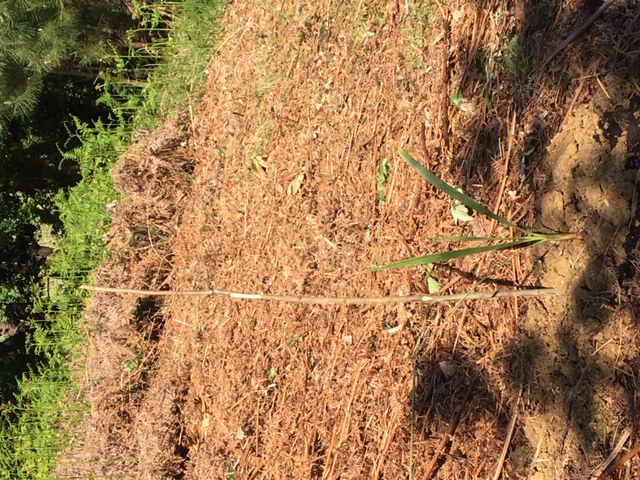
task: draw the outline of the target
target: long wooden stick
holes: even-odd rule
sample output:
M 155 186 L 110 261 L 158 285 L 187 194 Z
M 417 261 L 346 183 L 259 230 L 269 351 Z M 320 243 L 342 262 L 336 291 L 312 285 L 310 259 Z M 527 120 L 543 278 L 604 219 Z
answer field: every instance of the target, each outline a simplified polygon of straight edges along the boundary
M 607 476 L 611 474 L 620 467 L 639 453 L 640 453 L 640 443 L 634 446 L 629 452 L 624 455 L 617 461 L 613 464 L 608 467 L 598 479 L 598 480 L 603 479 Z
M 474 292 L 446 295 L 419 295 L 376 297 L 325 297 L 294 295 L 280 295 L 245 293 L 217 289 L 201 290 L 149 290 L 105 287 L 90 285 L 81 285 L 81 289 L 97 292 L 128 294 L 143 296 L 224 296 L 234 299 L 275 301 L 280 302 L 331 305 L 337 304 L 344 305 L 423 302 L 428 303 L 455 302 L 460 301 L 512 297 L 535 297 L 555 295 L 555 290 L 550 288 L 517 290 L 497 290 L 485 292 Z

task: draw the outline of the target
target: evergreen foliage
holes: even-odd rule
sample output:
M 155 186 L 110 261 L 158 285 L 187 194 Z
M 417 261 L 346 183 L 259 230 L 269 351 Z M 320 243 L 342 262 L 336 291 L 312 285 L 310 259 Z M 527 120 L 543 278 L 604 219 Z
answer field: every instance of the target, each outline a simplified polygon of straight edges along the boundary
M 5 0 L 0 3 L 0 99 L 0 125 L 5 128 L 8 120 L 27 117 L 35 109 L 47 74 L 58 72 L 77 75 L 94 76 L 112 53 L 112 45 L 123 44 L 124 35 L 131 22 L 123 2 L 108 0 Z

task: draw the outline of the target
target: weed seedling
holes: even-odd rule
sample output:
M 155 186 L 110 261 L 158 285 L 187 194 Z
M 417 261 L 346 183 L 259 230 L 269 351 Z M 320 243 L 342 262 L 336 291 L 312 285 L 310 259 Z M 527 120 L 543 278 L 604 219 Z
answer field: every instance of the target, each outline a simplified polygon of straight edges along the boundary
M 447 251 L 443 251 L 419 257 L 415 257 L 371 268 L 366 271 L 371 272 L 422 265 L 427 265 L 467 256 L 474 255 L 490 251 L 504 250 L 516 247 L 532 246 L 543 242 L 569 240 L 579 238 L 579 233 L 544 233 L 532 232 L 522 227 L 491 211 L 487 207 L 468 196 L 459 189 L 452 187 L 421 164 L 405 151 L 400 149 L 400 156 L 421 176 L 431 184 L 451 197 L 453 201 L 463 205 L 469 209 L 486 216 L 508 227 L 520 232 L 522 236 L 514 238 L 505 237 L 452 236 L 439 238 L 440 241 L 473 242 L 483 241 L 485 245 Z
M 449 95 L 449 97 L 452 102 L 460 111 L 464 112 L 468 112 L 475 111 L 477 107 L 475 103 L 470 100 L 466 98 L 459 92 L 454 92 Z
M 384 203 L 386 199 L 386 194 L 385 192 L 387 181 L 388 180 L 390 167 L 388 163 L 387 158 L 383 158 L 379 165 L 377 181 L 376 182 L 377 186 L 378 202 L 380 203 Z

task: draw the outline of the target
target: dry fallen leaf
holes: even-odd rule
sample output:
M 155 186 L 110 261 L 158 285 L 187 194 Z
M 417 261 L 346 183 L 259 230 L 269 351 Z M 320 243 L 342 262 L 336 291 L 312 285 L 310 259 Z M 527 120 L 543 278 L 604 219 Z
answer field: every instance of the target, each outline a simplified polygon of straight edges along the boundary
M 202 438 L 206 438 L 208 431 L 210 423 L 210 415 L 205 413 L 202 420 L 200 427 L 201 433 Z
M 471 214 L 470 210 L 461 202 L 457 200 L 453 199 L 451 203 L 451 213 L 453 217 L 455 223 L 457 226 L 459 222 L 467 222 L 475 220 Z M 458 192 L 464 193 L 463 189 L 457 188 Z
M 293 179 L 289 184 L 287 188 L 287 195 L 293 195 L 297 194 L 300 190 L 305 176 L 304 169 L 298 173 L 296 175 Z
M 268 167 L 267 156 L 263 155 L 257 155 L 252 158 L 251 163 L 249 167 L 254 174 L 260 178 L 264 177 L 264 176 L 267 171 Z

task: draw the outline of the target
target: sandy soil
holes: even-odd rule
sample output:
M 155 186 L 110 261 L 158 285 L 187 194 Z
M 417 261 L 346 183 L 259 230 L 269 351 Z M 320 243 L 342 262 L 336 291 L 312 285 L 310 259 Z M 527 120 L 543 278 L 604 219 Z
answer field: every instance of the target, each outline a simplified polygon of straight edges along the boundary
M 455 225 L 448 198 L 421 180 L 396 154 L 401 145 L 445 179 L 515 222 L 542 231 L 580 231 L 581 240 L 481 255 L 437 265 L 432 272 L 445 293 L 545 287 L 557 289 L 555 297 L 494 299 L 453 304 L 303 305 L 211 296 L 96 294 L 87 315 L 88 347 L 86 383 L 92 415 L 85 426 L 86 442 L 61 457 L 60 475 L 139 478 L 231 479 L 372 478 L 597 478 L 608 467 L 613 478 L 635 478 L 640 468 L 632 454 L 638 441 L 637 376 L 639 361 L 637 245 L 640 237 L 637 191 L 640 144 L 640 94 L 636 73 L 639 19 L 637 2 L 615 2 L 580 37 L 551 60 L 555 48 L 596 9 L 578 2 L 452 2 L 447 5 L 406 2 L 266 2 L 258 0 L 233 4 L 226 16 L 223 40 L 210 62 L 208 90 L 194 115 L 173 119 L 126 154 L 113 174 L 123 194 L 110 235 L 111 262 L 96 273 L 96 285 L 165 290 L 223 289 L 253 293 L 336 296 L 412 295 L 429 291 L 425 267 L 363 274 L 371 266 L 456 246 L 429 240 L 442 235 L 514 235 L 509 229 L 479 216 L 467 224 Z M 389 165 L 386 178 L 380 177 L 381 164 Z

